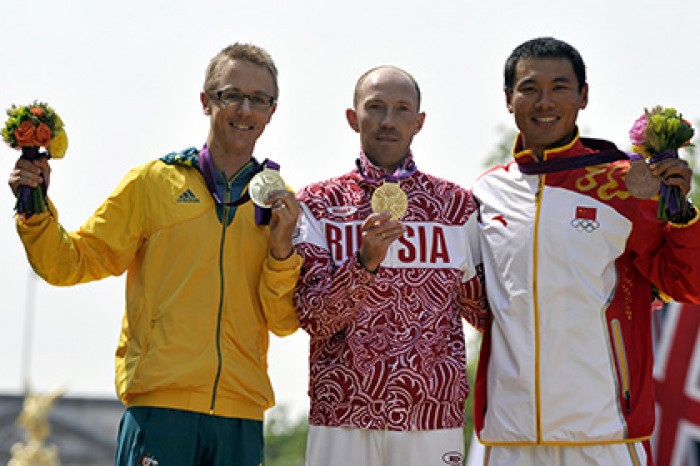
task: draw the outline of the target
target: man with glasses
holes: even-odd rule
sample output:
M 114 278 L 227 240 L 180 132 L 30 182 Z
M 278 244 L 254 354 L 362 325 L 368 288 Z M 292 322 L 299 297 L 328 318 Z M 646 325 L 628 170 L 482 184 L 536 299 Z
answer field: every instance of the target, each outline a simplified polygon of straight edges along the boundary
M 303 188 L 299 194 L 303 210 L 297 247 L 305 262 L 295 297 L 301 325 L 310 335 L 310 426 L 307 451 L 307 466 L 389 466 L 462 465 L 464 449 L 464 404 L 469 392 L 465 372 L 465 341 L 462 325 L 463 317 L 475 326 L 484 326 L 482 291 L 472 259 L 469 242 L 476 234 L 476 205 L 466 189 L 418 170 L 410 149 L 413 137 L 421 130 L 426 115 L 420 111 L 420 90 L 414 78 L 404 70 L 384 65 L 365 73 L 356 84 L 353 108 L 346 111 L 347 122 L 359 135 L 362 149 L 354 169 L 347 174 Z
M 262 205 L 252 204 L 247 188 L 256 172 L 280 168 L 272 162 L 259 163 L 252 155 L 256 143 L 276 109 L 278 91 L 276 67 L 267 52 L 250 44 L 233 44 L 215 56 L 208 66 L 200 103 L 211 124 L 205 146 L 172 153 L 130 171 L 106 201 L 77 232 L 68 233 L 58 224 L 56 209 L 50 202 L 48 213 L 17 217 L 17 227 L 32 266 L 42 278 L 55 285 L 73 285 L 127 272 L 125 313 L 116 356 L 116 389 L 127 408 L 120 424 L 116 464 L 120 466 L 147 464 L 169 466 L 232 465 L 257 466 L 263 462 L 263 414 L 274 402 L 266 364 L 269 331 L 284 337 L 298 329 L 298 319 L 291 300 L 302 262 L 291 241 L 300 209 L 292 193 L 282 188 L 262 193 Z M 50 168 L 46 158 L 32 163 L 19 159 L 8 181 L 15 194 L 20 185 L 33 186 L 49 182 Z

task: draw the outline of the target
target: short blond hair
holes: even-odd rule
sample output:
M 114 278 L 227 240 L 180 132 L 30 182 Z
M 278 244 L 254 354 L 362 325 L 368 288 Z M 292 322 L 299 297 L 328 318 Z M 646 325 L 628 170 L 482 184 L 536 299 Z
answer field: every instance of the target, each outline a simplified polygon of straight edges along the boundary
M 262 67 L 268 71 L 273 80 L 275 96 L 273 96 L 276 100 L 279 94 L 278 79 L 278 71 L 272 58 L 267 51 L 255 45 L 246 43 L 235 43 L 226 47 L 211 59 L 205 73 L 204 90 L 206 92 L 214 91 L 219 84 L 223 66 L 228 60 L 243 60 Z

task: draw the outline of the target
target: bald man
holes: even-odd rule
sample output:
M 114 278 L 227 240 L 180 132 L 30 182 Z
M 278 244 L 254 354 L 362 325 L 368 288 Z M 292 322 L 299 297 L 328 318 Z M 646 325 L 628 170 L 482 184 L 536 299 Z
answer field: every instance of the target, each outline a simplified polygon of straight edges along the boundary
M 420 89 L 414 78 L 402 69 L 382 65 L 363 74 L 356 83 L 353 108 L 345 110 L 349 126 L 360 135 L 361 149 L 354 171 L 301 189 L 298 196 L 302 207 L 302 220 L 296 246 L 303 259 L 302 274 L 294 296 L 302 327 L 310 335 L 310 427 L 307 450 L 307 465 L 423 466 L 427 464 L 462 464 L 464 454 L 463 421 L 464 404 L 469 390 L 465 374 L 465 342 L 462 319 L 478 327 L 484 325 L 483 292 L 472 259 L 471 241 L 476 231 L 476 206 L 469 192 L 453 183 L 418 171 L 410 146 L 414 136 L 420 132 L 426 116 L 420 109 Z

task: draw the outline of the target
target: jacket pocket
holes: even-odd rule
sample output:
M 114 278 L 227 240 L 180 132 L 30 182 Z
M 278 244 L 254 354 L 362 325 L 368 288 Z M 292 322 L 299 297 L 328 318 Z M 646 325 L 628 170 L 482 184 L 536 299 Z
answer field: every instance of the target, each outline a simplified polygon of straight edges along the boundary
M 615 351 L 615 356 L 619 370 L 620 378 L 625 404 L 624 408 L 626 414 L 630 414 L 631 404 L 631 392 L 629 370 L 624 341 L 620 323 L 618 319 L 612 319 L 611 325 L 613 344 Z

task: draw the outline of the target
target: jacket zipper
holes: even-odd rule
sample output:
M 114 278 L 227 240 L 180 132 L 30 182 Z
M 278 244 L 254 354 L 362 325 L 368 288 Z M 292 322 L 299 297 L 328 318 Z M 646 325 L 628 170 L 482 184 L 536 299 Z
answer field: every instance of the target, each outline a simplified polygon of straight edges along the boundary
M 221 329 L 223 309 L 223 303 L 225 290 L 224 273 L 224 247 L 226 230 L 228 225 L 229 218 L 229 206 L 224 204 L 222 207 L 222 217 L 221 215 L 222 231 L 220 245 L 219 261 L 220 283 L 220 294 L 217 318 L 216 337 L 217 361 L 217 369 L 213 385 L 211 402 L 210 407 L 210 413 L 212 416 L 215 412 L 216 395 L 222 371 Z M 224 195 L 224 203 L 230 202 L 230 191 L 227 183 Z
M 629 415 L 631 410 L 631 394 L 628 363 L 626 356 L 624 341 L 621 329 L 621 325 L 618 319 L 614 319 L 611 321 L 611 325 L 613 336 L 613 342 L 615 350 L 616 359 L 617 359 L 625 402 L 625 413 Z
M 537 442 L 539 445 L 542 441 L 541 397 L 540 386 L 540 331 L 538 295 L 538 237 L 541 209 L 541 199 L 543 191 L 545 175 L 539 175 L 538 188 L 535 197 L 536 207 L 536 211 L 534 227 L 533 254 L 533 295 L 534 317 L 535 341 L 535 390 Z

